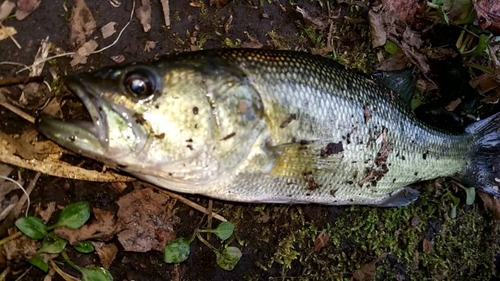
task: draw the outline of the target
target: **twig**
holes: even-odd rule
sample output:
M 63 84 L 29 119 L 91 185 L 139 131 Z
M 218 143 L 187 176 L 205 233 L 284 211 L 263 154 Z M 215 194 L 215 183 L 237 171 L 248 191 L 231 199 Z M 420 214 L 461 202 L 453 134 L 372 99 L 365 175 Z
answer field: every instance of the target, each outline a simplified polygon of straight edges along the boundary
M 226 219 L 220 215 L 214 212 L 209 212 L 206 208 L 187 199 L 179 195 L 164 189 L 160 189 L 160 191 L 173 198 L 199 211 L 208 215 L 210 215 L 219 220 L 224 222 L 228 220 Z
M 23 233 L 19 231 L 1 240 L 0 241 L 0 246 L 9 242 L 18 238 L 22 236 L 23 234 Z
M 32 76 L 28 77 L 17 77 L 2 79 L 0 81 L 0 87 L 13 86 L 11 85 L 27 84 L 33 82 L 35 82 L 40 83 L 44 81 L 44 77 L 42 76 Z
M 161 0 L 162 8 L 163 11 L 165 24 L 167 28 L 170 28 L 171 22 L 170 17 L 170 13 L 169 0 Z
M 133 4 L 132 9 L 129 20 L 126 24 L 120 31 L 115 41 L 108 45 L 98 50 L 91 52 L 91 54 L 96 54 L 101 52 L 115 45 L 118 41 L 125 30 L 130 24 L 133 18 L 134 13 L 135 9 L 135 0 L 133 2 Z M 45 58 L 45 59 L 38 61 L 34 63 L 30 66 L 27 66 L 21 69 L 16 72 L 17 73 L 27 70 L 41 63 L 43 63 L 49 60 L 50 60 L 61 57 L 70 56 L 74 55 L 77 52 L 66 52 L 68 53 L 64 53 Z
M 0 281 L 6 280 L 7 275 L 10 273 L 10 267 L 7 267 L 0 275 Z
M 36 174 L 30 182 L 28 186 L 24 192 L 24 195 L 21 197 L 16 206 L 12 211 L 12 213 L 14 217 L 18 217 L 22 210 L 23 206 L 26 201 L 28 201 L 28 204 L 27 209 L 29 209 L 29 204 L 30 202 L 29 197 L 35 186 L 41 174 L 42 173 L 38 172 Z
M 26 120 L 31 123 L 33 123 L 35 122 L 35 118 L 19 109 L 16 107 L 6 102 L 0 102 L 0 105 L 4 107 L 12 112 Z

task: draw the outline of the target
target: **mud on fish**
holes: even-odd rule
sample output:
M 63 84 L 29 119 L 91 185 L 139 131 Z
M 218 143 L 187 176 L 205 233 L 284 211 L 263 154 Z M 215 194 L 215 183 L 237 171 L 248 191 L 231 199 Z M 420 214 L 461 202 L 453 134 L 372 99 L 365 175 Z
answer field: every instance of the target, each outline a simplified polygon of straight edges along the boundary
M 499 196 L 500 166 L 500 114 L 495 115 L 471 125 L 462 134 L 448 133 L 420 122 L 401 100 L 387 88 L 326 58 L 300 52 L 238 49 L 199 51 L 168 56 L 152 63 L 106 68 L 96 72 L 66 77 L 66 86 L 80 98 L 90 114 L 92 121 L 63 121 L 44 115 L 37 119 L 36 126 L 42 134 L 64 147 L 122 170 L 151 183 L 174 191 L 199 194 L 230 201 L 288 203 L 314 203 L 334 205 L 357 204 L 388 206 L 407 205 L 418 197 L 418 192 L 409 187 L 415 182 L 449 176 L 492 195 Z

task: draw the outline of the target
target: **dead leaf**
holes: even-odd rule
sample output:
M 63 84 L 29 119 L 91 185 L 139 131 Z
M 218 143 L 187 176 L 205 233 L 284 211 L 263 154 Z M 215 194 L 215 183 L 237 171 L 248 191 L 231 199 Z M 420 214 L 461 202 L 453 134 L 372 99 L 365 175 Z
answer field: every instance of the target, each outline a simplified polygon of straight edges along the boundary
M 141 4 L 142 3 L 141 7 L 136 8 L 136 16 L 139 20 L 140 21 L 143 28 L 144 32 L 148 32 L 151 28 L 151 9 L 150 0 L 141 0 Z
M 95 249 L 100 259 L 101 264 L 104 268 L 109 269 L 110 266 L 115 259 L 118 251 L 118 249 L 116 245 L 112 243 L 108 244 L 106 244 L 102 242 L 95 242 L 93 241 L 91 242 Z
M 307 11 L 303 9 L 298 6 L 296 6 L 295 10 L 302 15 L 304 19 L 312 24 L 319 29 L 324 29 L 328 24 L 328 20 L 323 18 L 317 17 L 312 17 Z
M 488 95 L 484 98 L 480 100 L 482 103 L 489 104 L 496 104 L 499 102 L 500 98 L 500 89 L 495 90 L 495 91 Z
M 91 40 L 87 42 L 86 42 L 76 51 L 70 64 L 73 67 L 80 64 L 84 64 L 87 62 L 87 58 L 91 53 L 97 49 L 98 45 L 96 41 L 95 40 Z
M 37 212 L 44 222 L 45 223 L 47 223 L 54 212 L 55 210 L 56 204 L 55 202 L 51 202 L 49 203 L 48 203 L 45 209 L 41 209 L 41 207 L 42 206 L 38 205 L 35 211 L 36 214 Z
M 80 48 L 86 41 L 87 37 L 91 35 L 95 30 L 97 26 L 91 11 L 86 4 L 84 0 L 76 0 L 75 6 L 72 10 L 72 13 L 69 21 L 70 31 L 70 43 L 74 45 L 76 48 Z
M 375 260 L 362 266 L 360 269 L 356 270 L 353 274 L 353 279 L 359 281 L 366 281 L 374 279 L 376 275 L 376 263 L 386 258 L 387 257 L 387 253 L 383 253 Z
M 29 237 L 23 235 L 20 238 L 12 240 L 3 245 L 3 253 L 4 257 L 8 260 L 26 260 L 32 257 L 41 246 L 41 242 L 33 239 L 27 238 Z
M 369 11 L 368 16 L 370 27 L 372 39 L 372 44 L 374 48 L 382 46 L 386 43 L 387 39 L 387 33 L 385 27 L 385 21 L 393 22 L 393 20 L 384 18 L 384 14 L 382 12 L 383 7 L 380 5 L 374 7 Z
M 401 50 L 399 50 L 399 51 L 383 60 L 384 61 L 380 62 L 376 69 L 380 71 L 390 71 L 403 70 L 408 68 L 411 66 L 411 62 Z
M 445 108 L 445 110 L 450 111 L 454 111 L 461 102 L 462 100 L 459 98 L 457 98 L 457 99 L 450 102 Z
M 174 215 L 173 207 L 176 201 L 167 196 L 163 193 L 159 193 L 150 188 L 141 188 L 121 197 L 117 202 L 119 209 L 117 214 L 119 223 L 122 230 L 117 236 L 119 241 L 126 251 L 145 252 L 152 250 L 162 251 L 165 245 L 176 238 L 176 234 L 174 229 L 175 225 L 179 223 L 179 218 Z
M 494 75 L 489 73 L 483 73 L 483 74 L 473 79 L 468 83 L 481 94 L 483 94 L 496 88 L 500 85 L 499 84 L 496 80 Z
M 119 63 L 123 63 L 121 62 L 125 61 L 125 57 L 122 55 L 118 55 L 116 56 L 112 56 L 111 58 L 114 62 Z
M 432 250 L 433 246 L 433 242 L 425 238 L 424 238 L 422 246 L 423 248 L 423 252 L 428 252 Z
M 486 193 L 479 191 L 477 191 L 477 192 L 481 198 L 486 209 L 487 209 L 492 213 L 493 217 L 496 221 L 500 221 L 500 198 L 495 197 Z
M 105 25 L 101 28 L 101 32 L 103 37 L 103 39 L 105 39 L 113 35 L 116 31 L 116 29 L 117 23 L 112 21 Z
M 7 0 L 0 5 L 0 22 L 2 22 L 11 14 L 13 10 L 16 6 L 16 4 Z
M 483 30 L 491 26 L 494 32 L 500 32 L 500 1 L 489 1 L 481 0 L 483 1 L 474 0 L 473 3 L 477 14 L 477 18 L 476 22 L 478 26 L 482 28 Z
M 416 15 L 424 11 L 422 5 L 423 1 L 415 0 L 409 0 L 405 1 L 397 0 L 383 0 L 382 3 L 387 11 L 387 12 L 398 15 L 400 20 L 409 24 L 413 24 L 416 19 Z
M 118 226 L 114 213 L 97 208 L 93 208 L 93 214 L 94 218 L 91 222 L 84 225 L 78 229 L 71 229 L 64 227 L 55 228 L 54 232 L 59 236 L 67 240 L 71 245 L 77 245 L 81 241 L 92 239 L 99 239 L 103 241 L 109 241 L 119 231 Z
M 228 4 L 231 0 L 210 0 L 210 6 L 216 5 L 215 6 L 219 8 L 220 8 Z
M 330 235 L 326 233 L 326 229 L 325 229 L 321 231 L 321 232 L 318 236 L 314 242 L 314 247 L 313 251 L 318 251 L 324 247 L 325 247 L 329 240 L 330 236 Z
M 41 0 L 18 0 L 17 3 L 16 13 L 15 15 L 17 20 L 22 20 L 28 16 L 30 14 L 36 9 L 37 9 L 41 2 Z
M 4 26 L 0 26 L 0 41 L 8 38 L 13 35 L 17 34 L 17 32 L 15 28 L 13 27 Z
M 146 41 L 144 49 L 145 52 L 149 52 L 155 48 L 156 46 L 156 42 L 154 41 Z

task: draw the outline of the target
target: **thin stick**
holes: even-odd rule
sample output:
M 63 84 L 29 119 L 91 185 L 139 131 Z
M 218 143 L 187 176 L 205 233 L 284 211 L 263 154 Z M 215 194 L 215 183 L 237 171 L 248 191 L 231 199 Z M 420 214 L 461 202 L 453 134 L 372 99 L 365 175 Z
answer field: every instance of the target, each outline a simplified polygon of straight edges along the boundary
M 13 210 L 12 212 L 14 216 L 14 217 L 18 217 L 22 210 L 24 204 L 27 200 L 29 203 L 29 197 L 35 186 L 41 174 L 40 172 L 37 172 L 33 179 L 30 182 L 27 188 L 26 189 L 25 194 L 21 197 L 16 206 Z M 29 208 L 29 205 L 26 207 Z
M 26 120 L 31 123 L 33 123 L 35 122 L 35 118 L 19 109 L 16 107 L 6 102 L 0 102 L 0 105 L 4 107 L 12 112 Z
M 160 191 L 173 198 L 199 211 L 208 215 L 210 215 L 219 220 L 224 222 L 228 221 L 224 217 L 214 212 L 209 212 L 206 208 L 187 199 L 179 195 L 169 191 L 168 190 L 160 189 Z
M 33 82 L 35 82 L 40 83 L 44 81 L 44 77 L 42 76 L 32 76 L 28 77 L 17 77 L 2 79 L 0 81 L 0 87 L 13 86 L 11 85 L 27 84 Z

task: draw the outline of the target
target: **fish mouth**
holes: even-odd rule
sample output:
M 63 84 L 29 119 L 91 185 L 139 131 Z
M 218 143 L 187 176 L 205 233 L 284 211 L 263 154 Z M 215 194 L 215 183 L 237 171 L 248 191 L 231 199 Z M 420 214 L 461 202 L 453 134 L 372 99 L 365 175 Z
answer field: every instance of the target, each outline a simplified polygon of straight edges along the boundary
M 93 77 L 89 75 L 78 75 L 74 76 L 69 76 L 65 78 L 65 86 L 79 98 L 88 112 L 92 121 L 77 121 L 75 120 L 65 121 L 45 115 L 38 117 L 35 123 L 37 130 L 51 140 L 73 151 L 87 156 L 98 157 L 106 153 L 109 147 L 109 128 L 106 113 L 113 110 L 111 106 L 106 102 L 102 96 L 102 92 L 95 85 Z

